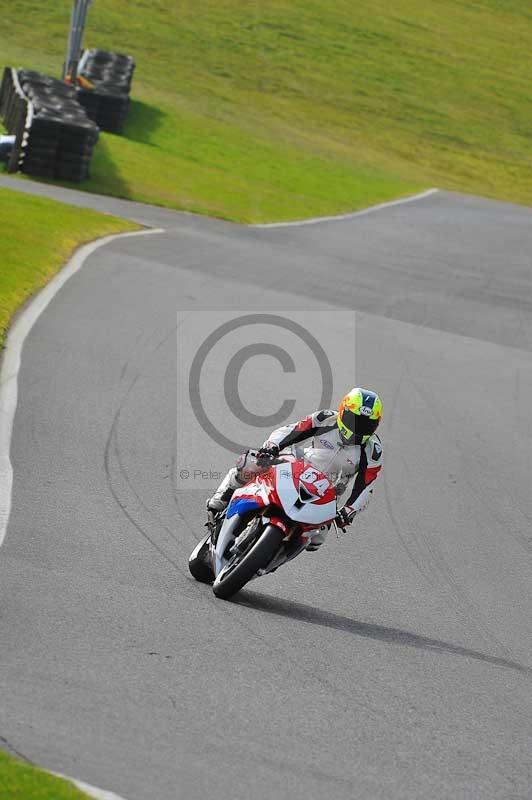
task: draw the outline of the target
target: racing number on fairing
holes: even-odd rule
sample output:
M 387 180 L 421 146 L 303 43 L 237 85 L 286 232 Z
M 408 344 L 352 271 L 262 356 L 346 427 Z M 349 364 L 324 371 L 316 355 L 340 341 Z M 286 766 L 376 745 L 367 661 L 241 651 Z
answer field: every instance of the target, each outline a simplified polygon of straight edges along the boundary
M 308 468 L 300 475 L 300 481 L 306 484 L 310 484 L 314 486 L 319 497 L 322 497 L 326 492 L 330 484 L 329 480 L 325 478 L 321 479 L 318 479 L 318 474 L 313 468 Z

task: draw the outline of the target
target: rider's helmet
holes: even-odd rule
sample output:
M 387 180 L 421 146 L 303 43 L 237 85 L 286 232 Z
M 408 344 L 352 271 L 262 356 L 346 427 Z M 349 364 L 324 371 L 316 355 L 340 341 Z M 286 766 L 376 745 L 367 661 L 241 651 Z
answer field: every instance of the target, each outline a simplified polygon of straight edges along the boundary
M 382 414 L 382 403 L 378 395 L 373 391 L 357 387 L 352 389 L 341 401 L 338 412 L 337 423 L 342 441 L 346 444 L 365 444 L 378 427 Z

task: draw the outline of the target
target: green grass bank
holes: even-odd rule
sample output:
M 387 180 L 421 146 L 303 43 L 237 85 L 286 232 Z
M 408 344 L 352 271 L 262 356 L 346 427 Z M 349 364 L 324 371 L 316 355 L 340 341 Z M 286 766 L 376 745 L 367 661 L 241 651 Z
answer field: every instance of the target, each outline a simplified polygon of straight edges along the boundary
M 71 207 L 61 203 L 38 197 L 31 197 L 15 191 L 0 188 L 0 214 L 2 237 L 2 251 L 0 263 L 0 349 L 2 348 L 9 321 L 19 306 L 29 297 L 44 286 L 67 260 L 79 245 L 105 235 L 139 229 L 137 225 L 120 219 L 87 210 Z
M 87 795 L 81 792 L 72 784 L 39 769 L 25 762 L 19 761 L 0 750 L 0 796 L 5 800 L 87 800 Z
M 180 0 L 98 0 L 90 7 L 85 45 L 131 52 L 138 62 L 133 85 L 134 101 L 125 137 L 103 135 L 96 151 L 89 190 L 244 221 L 271 221 L 348 211 L 435 185 L 532 205 L 532 6 L 523 0 L 397 0 L 359 0 L 269 0 Z M 44 69 L 58 75 L 63 60 L 71 1 L 44 3 L 40 0 L 1 1 L 0 51 L 6 64 Z

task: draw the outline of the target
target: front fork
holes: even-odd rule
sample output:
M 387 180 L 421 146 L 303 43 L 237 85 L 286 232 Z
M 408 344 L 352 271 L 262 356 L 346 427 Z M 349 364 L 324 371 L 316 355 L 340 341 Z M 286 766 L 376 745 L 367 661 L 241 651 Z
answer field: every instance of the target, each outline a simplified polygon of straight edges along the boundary
M 275 525 L 281 528 L 285 534 L 283 541 L 279 550 L 265 570 L 259 570 L 259 575 L 266 574 L 275 570 L 280 566 L 288 561 L 293 559 L 304 550 L 308 542 L 303 540 L 297 524 L 288 525 L 278 518 L 274 519 L 266 518 L 265 523 Z

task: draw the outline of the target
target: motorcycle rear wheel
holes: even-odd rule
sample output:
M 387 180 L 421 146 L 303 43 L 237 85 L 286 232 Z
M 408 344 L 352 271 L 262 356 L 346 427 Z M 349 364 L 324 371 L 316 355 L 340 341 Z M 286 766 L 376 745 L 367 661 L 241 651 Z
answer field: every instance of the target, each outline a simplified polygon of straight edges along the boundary
M 268 524 L 256 541 L 251 543 L 249 548 L 240 558 L 236 564 L 231 566 L 231 562 L 220 572 L 213 584 L 213 592 L 219 599 L 229 599 L 241 589 L 258 571 L 269 563 L 278 550 L 284 537 L 284 533 L 274 525 Z

